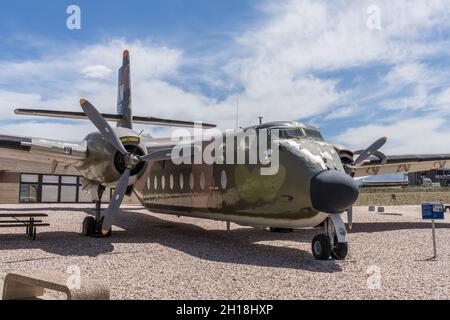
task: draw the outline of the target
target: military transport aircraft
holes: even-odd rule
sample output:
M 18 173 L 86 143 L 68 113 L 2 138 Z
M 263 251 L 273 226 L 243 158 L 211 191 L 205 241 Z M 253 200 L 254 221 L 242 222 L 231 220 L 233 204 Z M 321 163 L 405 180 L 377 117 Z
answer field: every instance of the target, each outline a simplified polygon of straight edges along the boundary
M 365 150 L 355 151 L 325 142 L 319 129 L 302 123 L 286 121 L 266 123 L 250 128 L 256 130 L 278 131 L 279 171 L 272 175 L 260 175 L 259 170 L 262 165 L 200 164 L 174 164 L 173 151 L 176 145 L 171 139 L 157 139 L 133 131 L 133 123 L 186 127 L 194 127 L 194 122 L 132 116 L 129 51 L 123 51 L 123 64 L 119 71 L 118 114 L 101 114 L 88 100 L 81 100 L 82 112 L 72 112 L 20 109 L 15 110 L 15 114 L 73 119 L 89 119 L 99 131 L 90 134 L 78 143 L 35 138 L 0 136 L 0 156 L 52 163 L 55 167 L 59 163 L 76 168 L 84 179 L 83 188 L 91 192 L 96 206 L 96 217 L 86 217 L 83 223 L 83 235 L 99 237 L 111 235 L 111 229 L 125 195 L 135 193 L 142 204 L 151 212 L 210 219 L 235 223 L 246 226 L 271 228 L 272 231 L 317 227 L 322 227 L 323 233 L 316 235 L 312 241 L 312 252 L 317 259 L 345 259 L 348 249 L 348 234 L 341 215 L 347 211 L 350 227 L 352 223 L 351 209 L 359 194 L 354 178 L 364 176 L 381 174 L 420 171 L 450 166 L 450 154 L 395 156 L 386 156 L 378 150 L 386 143 L 386 138 L 381 138 Z M 114 187 L 115 191 L 107 209 L 100 211 L 101 198 L 105 187 Z M 108 121 L 117 122 L 117 128 L 112 128 Z M 214 128 L 212 124 L 203 124 L 203 128 Z M 189 157 L 180 152 L 180 157 Z

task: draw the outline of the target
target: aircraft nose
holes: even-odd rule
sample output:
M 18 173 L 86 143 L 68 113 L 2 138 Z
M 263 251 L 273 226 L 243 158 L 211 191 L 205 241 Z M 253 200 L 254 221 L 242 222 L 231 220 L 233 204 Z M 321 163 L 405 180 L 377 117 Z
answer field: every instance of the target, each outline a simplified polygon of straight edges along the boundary
M 338 171 L 323 171 L 312 178 L 310 191 L 311 195 L 312 204 L 315 209 L 322 212 L 331 214 L 336 213 L 340 213 L 351 207 L 356 201 L 359 195 L 359 190 L 354 180 L 348 175 Z

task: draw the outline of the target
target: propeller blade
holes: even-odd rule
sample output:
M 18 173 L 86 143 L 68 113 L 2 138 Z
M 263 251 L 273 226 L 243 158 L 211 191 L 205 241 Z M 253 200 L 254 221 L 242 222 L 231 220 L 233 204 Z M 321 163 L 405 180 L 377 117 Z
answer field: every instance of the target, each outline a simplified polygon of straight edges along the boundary
M 348 226 L 349 230 L 351 231 L 353 227 L 353 207 L 351 207 L 347 209 Z
M 140 156 L 140 160 L 144 162 L 155 161 L 160 161 L 169 160 L 171 159 L 172 149 L 164 149 L 162 150 L 157 151 L 141 157 Z
M 128 186 L 130 174 L 131 173 L 130 169 L 126 169 L 119 180 L 118 184 L 116 186 L 115 191 L 108 207 L 104 214 L 103 220 L 102 222 L 101 231 L 103 235 L 107 235 L 112 227 L 113 222 L 120 210 L 120 208 Z
M 360 155 L 355 162 L 354 165 L 357 166 L 361 165 L 363 162 L 379 150 L 387 141 L 387 137 L 384 137 L 379 139 L 366 149 Z
M 86 115 L 95 126 L 103 135 L 108 142 L 112 145 L 120 152 L 124 155 L 129 154 L 125 148 L 120 140 L 114 132 L 112 128 L 109 124 L 98 111 L 89 101 L 83 99 L 79 101 L 83 110 Z

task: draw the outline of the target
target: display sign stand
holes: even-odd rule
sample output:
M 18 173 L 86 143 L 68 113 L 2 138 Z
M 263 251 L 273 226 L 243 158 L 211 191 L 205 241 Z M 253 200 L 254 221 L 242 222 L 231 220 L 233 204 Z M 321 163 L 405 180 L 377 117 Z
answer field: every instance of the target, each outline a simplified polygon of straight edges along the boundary
M 436 229 L 436 220 L 444 220 L 444 216 L 445 208 L 444 204 L 441 202 L 423 202 L 422 205 L 422 220 L 431 220 L 432 229 L 433 249 L 433 257 L 428 260 L 435 260 L 437 257 L 437 252 Z
M 432 230 L 433 246 L 433 250 L 434 256 L 433 254 L 432 260 L 436 259 L 437 257 L 437 253 L 436 236 L 436 230 L 435 221 L 433 218 L 432 223 Z

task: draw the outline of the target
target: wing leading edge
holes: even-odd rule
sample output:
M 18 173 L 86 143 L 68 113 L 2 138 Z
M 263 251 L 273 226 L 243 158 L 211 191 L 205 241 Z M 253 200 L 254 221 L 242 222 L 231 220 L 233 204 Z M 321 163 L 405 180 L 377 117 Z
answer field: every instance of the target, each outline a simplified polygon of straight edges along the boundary
M 74 163 L 86 159 L 87 155 L 87 142 L 85 141 L 77 143 L 54 140 L 35 138 L 30 138 L 0 135 L 0 158 L 9 158 L 18 160 L 43 162 L 53 161 L 70 163 Z
M 372 158 L 364 162 L 361 166 L 357 167 L 355 177 L 360 177 L 364 176 L 401 173 L 415 172 L 426 171 L 436 169 L 442 169 L 450 167 L 450 154 L 430 154 L 426 155 L 400 155 L 386 156 L 385 163 L 381 160 L 377 158 Z
M 188 121 L 175 120 L 152 117 L 132 116 L 132 123 L 137 123 L 151 125 L 169 126 L 176 127 L 193 127 L 198 125 L 204 128 L 215 128 L 217 125 L 206 123 L 199 123 Z M 46 117 L 68 119 L 74 119 L 87 120 L 87 116 L 82 112 L 59 111 L 51 110 L 44 110 L 22 109 L 15 109 L 15 114 L 20 115 L 33 116 Z M 123 115 L 113 114 L 102 114 L 103 118 L 104 118 L 108 121 L 112 121 L 114 122 L 121 121 Z

